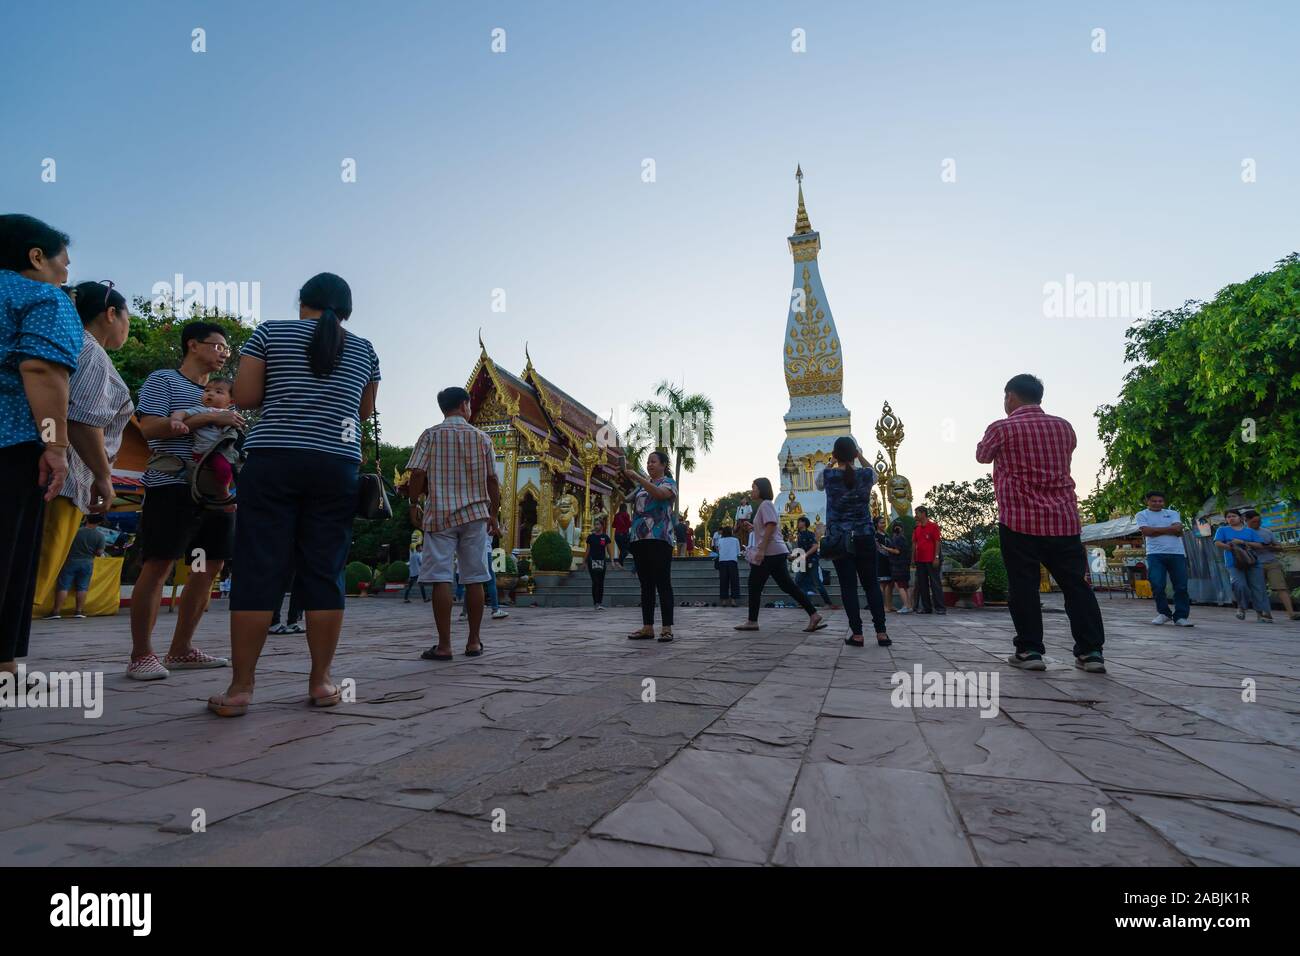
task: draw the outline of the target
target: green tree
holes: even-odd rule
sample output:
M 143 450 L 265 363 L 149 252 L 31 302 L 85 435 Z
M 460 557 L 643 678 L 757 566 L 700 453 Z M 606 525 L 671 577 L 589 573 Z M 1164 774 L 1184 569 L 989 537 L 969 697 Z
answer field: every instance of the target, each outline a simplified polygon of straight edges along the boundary
M 674 513 L 680 513 L 682 471 L 693 471 L 698 461 L 697 456 L 710 451 L 714 436 L 712 419 L 714 412 L 712 401 L 701 393 L 688 394 L 679 386 L 664 380 L 656 388 L 656 399 L 638 402 L 633 405 L 633 412 L 637 419 L 630 430 L 630 443 L 639 462 L 652 449 L 668 452 L 674 460 L 672 475 L 678 487 L 678 495 L 674 502 Z M 634 461 L 631 450 L 628 455 L 629 462 Z
M 1290 498 L 1300 497 L 1300 255 L 1293 252 L 1269 271 L 1224 288 L 1208 303 L 1190 301 L 1178 308 L 1155 313 L 1151 319 L 1127 329 L 1125 359 L 1135 365 L 1127 374 L 1117 403 L 1097 408 L 1098 434 L 1104 444 L 1105 494 L 1096 503 L 1104 513 L 1116 506 L 1129 514 L 1141 507 L 1142 493 L 1149 488 L 1164 490 L 1170 506 L 1192 514 L 1211 495 L 1224 500 L 1232 490 L 1250 499 L 1280 492 Z
M 947 483 L 932 487 L 925 497 L 930 517 L 941 525 L 944 539 L 963 561 L 970 562 L 978 556 L 982 543 L 997 532 L 997 507 L 991 475 L 985 476 L 973 482 Z
M 148 375 L 159 369 L 177 368 L 181 363 L 180 335 L 185 323 L 198 320 L 214 323 L 224 328 L 232 353 L 221 376 L 233 378 L 238 368 L 239 351 L 254 329 L 236 316 L 217 313 L 210 309 L 206 314 L 196 306 L 188 317 L 177 315 L 167 307 L 156 309 L 151 301 L 143 297 L 133 299 L 133 309 L 128 337 L 122 347 L 110 354 L 114 364 L 133 396 L 138 396 L 140 386 Z

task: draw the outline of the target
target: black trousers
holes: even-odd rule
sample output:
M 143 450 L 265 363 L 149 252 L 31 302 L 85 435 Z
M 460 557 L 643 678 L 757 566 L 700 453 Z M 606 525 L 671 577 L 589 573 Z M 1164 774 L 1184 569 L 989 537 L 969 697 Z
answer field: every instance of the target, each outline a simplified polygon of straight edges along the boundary
M 816 613 L 813 605 L 802 589 L 795 584 L 788 570 L 787 554 L 767 555 L 760 564 L 750 566 L 748 582 L 748 620 L 755 623 L 758 619 L 763 589 L 769 577 L 776 581 L 781 590 L 794 599 L 805 612 L 811 616 Z
M 719 561 L 717 566 L 719 577 L 719 594 L 720 600 L 739 599 L 740 593 L 739 582 L 738 561 L 731 560 L 727 561 Z
M 840 587 L 844 607 L 852 635 L 859 636 L 863 634 L 863 629 L 857 585 L 859 581 L 866 595 L 875 633 L 886 633 L 886 620 L 883 598 L 877 578 L 877 555 L 873 552 L 844 558 L 833 561 Z
M 618 553 L 618 561 L 620 566 L 624 566 L 628 552 L 630 541 L 630 534 L 627 532 L 616 532 L 614 537 Z
M 1045 654 L 1039 586 L 1040 580 L 1039 564 L 1045 566 L 1062 590 L 1074 641 L 1075 657 L 1102 650 L 1104 640 L 1104 625 L 1094 592 L 1086 579 L 1087 565 L 1086 553 L 1079 536 L 1037 536 L 1016 532 L 999 524 L 999 536 L 1002 554 L 1008 577 L 1008 606 L 1016 630 L 1015 645 L 1018 652 Z
M 289 605 L 286 623 L 290 625 L 298 623 L 302 615 L 302 606 L 301 595 L 296 585 L 296 576 L 290 581 L 289 596 Z M 276 627 L 280 622 L 280 608 L 278 604 L 273 612 L 271 625 Z
M 923 563 L 918 562 L 916 566 L 916 581 L 917 595 L 914 601 L 914 607 L 924 611 L 934 611 L 940 613 L 946 613 L 946 607 L 944 601 L 941 573 L 941 568 L 935 566 L 931 560 Z
M 653 626 L 656 594 L 658 595 L 663 626 L 671 627 L 673 623 L 673 612 L 674 602 L 671 578 L 672 547 L 668 542 L 659 540 L 638 540 L 630 545 L 641 590 L 641 608 L 644 626 Z
M 597 569 L 588 564 L 588 570 L 591 580 L 591 584 L 593 603 L 597 605 L 603 604 L 603 595 L 605 578 L 606 572 L 603 568 Z
M 11 662 L 28 654 L 32 610 L 37 576 L 41 532 L 44 508 L 43 490 L 38 483 L 41 445 L 31 442 L 0 448 L 0 662 Z

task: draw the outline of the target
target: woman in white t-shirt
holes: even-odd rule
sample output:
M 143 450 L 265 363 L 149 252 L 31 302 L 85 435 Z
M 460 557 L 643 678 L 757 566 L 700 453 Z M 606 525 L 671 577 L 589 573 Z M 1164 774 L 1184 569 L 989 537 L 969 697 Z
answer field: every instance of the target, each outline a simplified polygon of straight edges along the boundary
M 753 533 L 745 556 L 750 565 L 748 588 L 749 608 L 747 621 L 736 626 L 737 630 L 751 631 L 758 630 L 758 620 L 763 588 L 769 577 L 773 578 L 781 589 L 793 599 L 809 616 L 808 625 L 803 629 L 810 632 L 822 629 L 827 626 L 808 598 L 792 579 L 787 566 L 789 550 L 779 532 L 779 519 L 773 503 L 774 496 L 771 482 L 765 477 L 755 478 L 751 488 L 751 498 L 754 504 Z

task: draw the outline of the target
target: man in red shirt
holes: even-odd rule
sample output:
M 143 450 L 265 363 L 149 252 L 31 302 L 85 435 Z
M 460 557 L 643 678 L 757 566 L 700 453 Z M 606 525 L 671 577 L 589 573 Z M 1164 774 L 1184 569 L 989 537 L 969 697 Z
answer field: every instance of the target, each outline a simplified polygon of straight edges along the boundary
M 999 537 L 1009 585 L 1008 604 L 1014 626 L 1016 653 L 1008 658 L 1009 664 L 1027 670 L 1045 670 L 1039 579 L 1039 564 L 1045 565 L 1062 590 L 1074 640 L 1075 665 L 1088 672 L 1105 673 L 1103 657 L 1104 627 L 1098 604 L 1087 577 L 1087 565 L 1070 465 L 1076 442 L 1075 432 L 1067 420 L 1045 414 L 1041 408 L 1043 383 L 1031 374 L 1014 376 L 1004 387 L 1004 408 L 1008 416 L 989 425 L 975 452 L 978 463 L 993 464 L 993 479 L 999 514 Z
M 916 523 L 913 533 L 913 554 L 916 567 L 917 613 L 926 614 L 932 613 L 946 614 L 940 570 L 939 546 L 941 538 L 941 532 L 938 524 L 930 520 L 927 507 L 920 506 L 915 509 Z

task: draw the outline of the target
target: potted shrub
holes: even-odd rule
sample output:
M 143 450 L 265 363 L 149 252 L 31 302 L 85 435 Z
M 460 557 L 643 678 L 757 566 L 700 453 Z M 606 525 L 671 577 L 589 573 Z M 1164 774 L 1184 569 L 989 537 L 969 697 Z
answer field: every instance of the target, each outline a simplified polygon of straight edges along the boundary
M 547 531 L 538 536 L 531 549 L 532 562 L 537 574 L 555 573 L 567 573 L 571 570 L 573 558 L 572 548 L 557 531 Z
M 985 577 L 983 587 L 986 601 L 1006 602 L 1007 598 L 1008 580 L 1004 561 L 1000 549 L 996 547 L 986 548 L 979 560 L 979 567 L 984 571 Z
M 357 595 L 361 593 L 361 586 L 363 582 L 369 586 L 373 576 L 372 568 L 361 562 L 352 562 L 345 567 L 345 590 L 348 595 Z
M 498 590 L 501 594 L 511 595 L 517 586 L 519 579 L 519 570 L 518 563 L 513 555 L 508 551 L 504 553 L 505 561 L 505 571 L 495 573 Z

